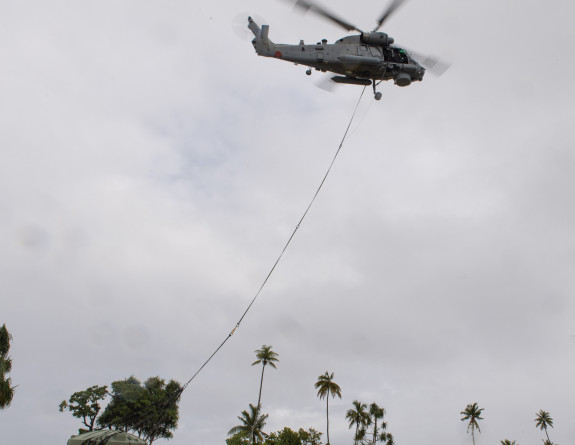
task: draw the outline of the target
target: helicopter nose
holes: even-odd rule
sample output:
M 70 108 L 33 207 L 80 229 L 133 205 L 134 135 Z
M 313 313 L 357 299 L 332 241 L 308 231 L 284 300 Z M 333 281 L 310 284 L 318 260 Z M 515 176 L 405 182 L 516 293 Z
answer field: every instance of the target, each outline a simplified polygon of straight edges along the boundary
M 425 68 L 418 64 L 419 69 L 418 69 L 417 73 L 418 71 L 419 80 L 421 81 L 423 78 L 425 74 L 426 70 Z

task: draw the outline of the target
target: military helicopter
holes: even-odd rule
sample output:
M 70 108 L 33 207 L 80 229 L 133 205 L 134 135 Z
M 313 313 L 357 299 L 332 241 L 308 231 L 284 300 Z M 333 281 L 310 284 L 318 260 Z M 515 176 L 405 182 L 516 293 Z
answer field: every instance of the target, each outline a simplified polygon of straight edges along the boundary
M 404 87 L 415 81 L 422 81 L 426 70 L 422 65 L 431 69 L 435 68 L 438 75 L 447 68 L 433 57 L 424 57 L 419 64 L 405 49 L 393 45 L 394 39 L 383 32 L 378 31 L 385 22 L 405 0 L 393 0 L 391 4 L 380 16 L 374 29 L 370 32 L 364 32 L 354 25 L 336 16 L 323 7 L 309 0 L 295 0 L 295 6 L 306 11 L 310 10 L 331 21 L 349 31 L 357 31 L 362 34 L 343 37 L 332 44 L 328 44 L 326 38 L 316 44 L 305 44 L 302 39 L 298 45 L 286 44 L 276 44 L 269 39 L 269 25 L 260 26 L 249 16 L 248 27 L 255 36 L 252 43 L 258 55 L 280 59 L 309 67 L 305 74 L 312 75 L 312 68 L 318 71 L 339 74 L 330 78 L 332 81 L 340 84 L 373 85 L 374 98 L 379 101 L 383 95 L 375 89 L 383 81 L 393 80 L 396 85 Z

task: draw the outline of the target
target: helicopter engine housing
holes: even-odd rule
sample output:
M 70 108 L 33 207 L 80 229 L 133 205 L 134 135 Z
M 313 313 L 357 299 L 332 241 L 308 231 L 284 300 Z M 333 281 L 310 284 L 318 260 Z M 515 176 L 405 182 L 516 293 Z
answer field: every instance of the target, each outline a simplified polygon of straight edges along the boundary
M 373 45 L 377 46 L 386 47 L 394 43 L 394 39 L 385 33 L 381 32 L 372 32 L 368 33 L 364 32 L 361 35 L 361 42 L 369 45 Z

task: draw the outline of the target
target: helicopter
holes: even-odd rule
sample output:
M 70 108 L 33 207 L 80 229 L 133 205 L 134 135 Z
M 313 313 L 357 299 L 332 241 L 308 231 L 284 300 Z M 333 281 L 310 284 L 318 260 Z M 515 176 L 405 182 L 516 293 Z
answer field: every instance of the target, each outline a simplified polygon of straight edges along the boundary
M 407 50 L 393 45 L 394 39 L 385 33 L 379 31 L 383 23 L 407 0 L 394 0 L 379 17 L 376 28 L 369 32 L 364 32 L 356 26 L 338 17 L 312 0 L 295 0 L 295 6 L 307 11 L 311 11 L 333 22 L 348 31 L 357 31 L 361 34 L 342 37 L 333 44 L 328 44 L 326 38 L 315 44 L 305 44 L 302 39 L 299 44 L 276 44 L 269 39 L 269 25 L 259 26 L 252 18 L 248 16 L 248 27 L 255 36 L 252 43 L 257 54 L 264 57 L 270 57 L 310 67 L 305 73 L 311 76 L 313 67 L 316 71 L 336 73 L 331 79 L 334 83 L 373 86 L 374 99 L 380 100 L 383 94 L 375 88 L 383 81 L 393 80 L 396 85 L 404 87 L 416 81 L 422 81 L 427 67 L 431 69 L 435 68 L 438 75 L 448 68 L 433 57 L 421 57 L 420 64 Z

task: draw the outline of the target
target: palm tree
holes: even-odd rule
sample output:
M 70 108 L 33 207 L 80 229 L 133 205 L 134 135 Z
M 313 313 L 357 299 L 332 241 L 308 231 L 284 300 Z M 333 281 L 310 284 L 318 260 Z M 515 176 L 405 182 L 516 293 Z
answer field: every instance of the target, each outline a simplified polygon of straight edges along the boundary
M 365 427 L 369 425 L 371 421 L 370 416 L 367 410 L 367 405 L 356 400 L 353 402 L 354 408 L 348 410 L 346 416 L 349 423 L 349 428 L 352 428 L 355 424 L 355 436 L 354 440 L 356 445 L 359 439 L 360 441 L 360 429 L 365 433 Z
M 547 430 L 548 427 L 553 427 L 553 420 L 550 416 L 549 412 L 543 411 L 545 410 L 541 410 L 537 413 L 537 417 L 533 420 L 536 422 L 536 427 L 539 427 L 540 429 L 545 431 L 547 437 L 547 441 L 550 442 L 550 441 Z
M 511 441 L 508 439 L 501 441 L 501 445 L 519 445 L 515 442 L 517 441 Z
M 262 363 L 262 372 L 260 382 L 260 386 L 258 400 L 258 408 L 261 403 L 261 399 L 263 380 L 264 372 L 265 368 L 268 364 L 275 369 L 277 368 L 274 362 L 278 362 L 278 354 L 272 350 L 271 351 L 272 346 L 262 345 L 261 349 L 255 351 L 257 359 L 252 365 L 253 366 Z
M 272 350 L 272 346 L 262 345 L 261 349 L 255 351 L 257 359 L 252 365 L 253 366 L 262 363 L 262 373 L 261 375 L 259 392 L 257 408 L 258 412 L 261 408 L 261 400 L 263 381 L 264 374 L 265 368 L 268 364 L 276 370 L 276 366 L 274 362 L 278 362 L 278 354 Z M 254 435 L 252 432 L 252 442 L 255 443 Z
M 245 409 L 238 418 L 243 423 L 234 427 L 229 430 L 228 435 L 232 436 L 239 435 L 243 437 L 252 437 L 253 443 L 263 443 L 264 437 L 267 435 L 261 430 L 264 428 L 268 414 L 263 415 L 259 415 L 259 409 L 250 404 L 249 405 L 250 412 L 248 413 Z
M 465 416 L 461 419 L 462 421 L 469 420 L 467 431 L 469 432 L 469 429 L 471 429 L 473 444 L 475 445 L 474 436 L 474 430 L 477 429 L 480 433 L 480 429 L 477 421 L 484 419 L 480 416 L 484 408 L 479 408 L 477 402 L 472 404 L 468 404 L 465 410 L 460 413 Z
M 326 445 L 330 445 L 329 434 L 329 398 L 330 394 L 334 399 L 336 395 L 341 399 L 341 388 L 333 381 L 334 373 L 331 373 L 331 375 L 326 371 L 324 375 L 320 375 L 317 382 L 315 383 L 315 387 L 318 391 L 317 395 L 320 399 L 326 398 L 327 427 L 327 441 Z
M 378 421 L 384 418 L 385 412 L 385 408 L 379 407 L 376 403 L 372 403 L 369 410 L 370 418 L 370 423 L 374 426 L 373 430 L 373 434 L 372 443 L 374 445 L 380 440 L 384 441 L 387 439 L 382 439 L 380 434 L 378 438 Z M 386 423 L 382 422 L 381 426 L 382 432 L 386 429 Z

